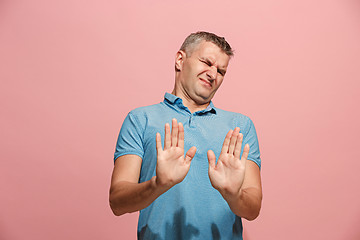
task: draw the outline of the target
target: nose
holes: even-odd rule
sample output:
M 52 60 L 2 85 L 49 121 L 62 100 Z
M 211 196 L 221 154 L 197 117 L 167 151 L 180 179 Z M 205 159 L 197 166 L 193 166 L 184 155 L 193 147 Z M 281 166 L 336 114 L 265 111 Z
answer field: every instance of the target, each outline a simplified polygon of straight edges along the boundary
M 207 76 L 211 82 L 215 80 L 217 76 L 217 68 L 215 66 L 211 66 L 209 70 L 207 72 Z

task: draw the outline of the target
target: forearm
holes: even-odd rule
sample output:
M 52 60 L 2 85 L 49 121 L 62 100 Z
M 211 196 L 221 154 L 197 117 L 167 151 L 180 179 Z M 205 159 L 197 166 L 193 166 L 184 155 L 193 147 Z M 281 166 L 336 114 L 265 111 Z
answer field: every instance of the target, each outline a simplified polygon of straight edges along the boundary
M 141 183 L 137 183 L 140 175 L 142 160 L 139 156 L 130 154 L 121 156 L 116 160 L 110 190 L 110 197 L 109 195 L 110 206 L 114 214 L 118 216 L 127 213 L 138 211 L 147 207 L 156 199 L 176 184 L 182 181 L 185 177 L 189 170 L 191 161 L 196 152 L 196 147 L 191 147 L 184 155 L 184 129 L 181 123 L 178 124 L 176 119 L 172 119 L 172 130 L 170 134 L 170 124 L 165 124 L 165 134 L 164 149 L 162 148 L 160 132 L 156 134 L 156 149 L 157 153 L 156 170 L 156 175 L 148 181 Z
M 236 195 L 222 194 L 224 198 L 227 202 L 230 207 L 230 208 L 236 215 L 246 219 L 250 221 L 256 219 L 260 212 L 262 197 L 261 189 L 253 188 L 248 187 L 250 188 L 241 189 L 239 193 Z
M 154 177 L 148 181 L 141 183 L 134 183 L 125 181 L 121 181 L 113 185 L 110 190 L 110 197 L 109 195 L 110 206 L 113 212 L 116 216 L 141 210 L 148 206 L 157 198 L 169 189 L 157 186 L 155 181 L 155 177 Z

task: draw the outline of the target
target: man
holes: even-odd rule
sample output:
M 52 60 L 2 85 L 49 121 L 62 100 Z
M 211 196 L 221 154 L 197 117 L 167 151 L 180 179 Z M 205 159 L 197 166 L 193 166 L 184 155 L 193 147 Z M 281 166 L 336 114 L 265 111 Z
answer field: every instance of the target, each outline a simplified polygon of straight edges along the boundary
M 257 135 L 252 121 L 244 115 L 215 108 L 211 100 L 223 81 L 230 59 L 233 54 L 231 47 L 224 39 L 208 32 L 197 32 L 188 36 L 175 57 L 175 84 L 172 94 L 166 93 L 164 101 L 154 105 L 138 108 L 130 112 L 125 119 L 119 135 L 114 158 L 115 162 L 110 191 L 110 205 L 115 215 L 139 211 L 138 239 L 242 239 L 242 225 L 241 218 L 252 220 L 258 216 L 261 206 L 262 194 L 260 172 L 261 163 Z

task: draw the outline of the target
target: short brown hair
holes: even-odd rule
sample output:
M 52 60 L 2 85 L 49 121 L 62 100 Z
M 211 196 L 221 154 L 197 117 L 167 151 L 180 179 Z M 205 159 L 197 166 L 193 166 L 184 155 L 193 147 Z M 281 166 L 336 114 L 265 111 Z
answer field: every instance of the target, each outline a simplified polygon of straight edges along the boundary
M 195 33 L 192 33 L 186 38 L 181 47 L 180 50 L 184 51 L 186 54 L 190 56 L 192 52 L 199 43 L 204 40 L 210 42 L 214 43 L 217 46 L 225 53 L 230 57 L 234 56 L 234 52 L 233 50 L 229 44 L 225 39 L 224 37 L 220 37 L 213 33 L 201 31 L 199 31 Z

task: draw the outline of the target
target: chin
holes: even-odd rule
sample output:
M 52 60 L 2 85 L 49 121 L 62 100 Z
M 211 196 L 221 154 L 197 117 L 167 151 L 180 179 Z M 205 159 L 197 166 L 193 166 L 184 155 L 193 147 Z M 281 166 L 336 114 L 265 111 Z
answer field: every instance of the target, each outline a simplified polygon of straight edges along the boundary
M 205 104 L 210 102 L 212 98 L 212 96 L 206 95 L 198 95 L 198 102 L 202 104 Z
M 199 91 L 195 91 L 194 94 L 194 100 L 199 104 L 205 104 L 210 102 L 214 95 L 214 93 L 208 89 L 203 89 L 203 88 L 201 89 L 196 89 Z

